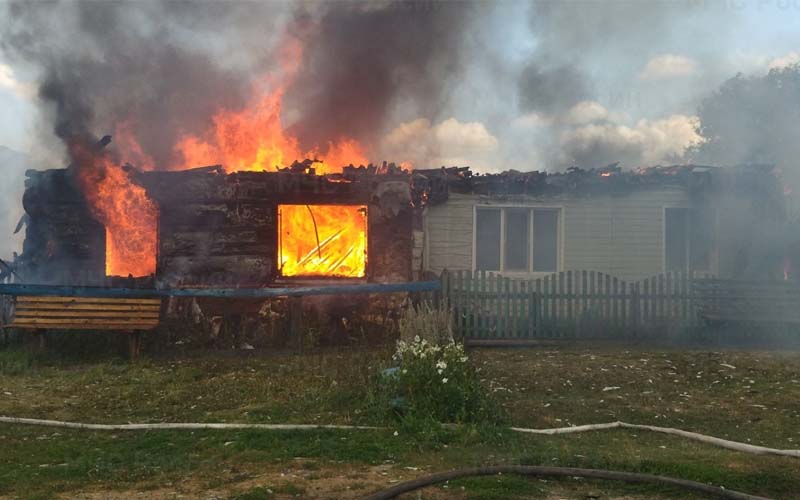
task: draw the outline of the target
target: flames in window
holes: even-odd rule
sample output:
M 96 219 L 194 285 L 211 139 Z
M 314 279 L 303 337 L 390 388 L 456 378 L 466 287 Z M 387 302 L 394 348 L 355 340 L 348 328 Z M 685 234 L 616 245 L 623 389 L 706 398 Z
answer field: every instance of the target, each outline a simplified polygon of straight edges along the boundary
M 106 228 L 106 254 L 105 271 L 106 275 L 126 276 L 130 275 L 138 277 L 153 274 L 156 266 L 156 236 L 157 210 L 155 205 L 147 196 L 144 188 L 132 182 L 128 172 L 113 162 L 107 155 L 100 151 L 93 151 L 82 143 L 70 143 L 70 153 L 80 167 L 78 171 L 78 179 L 82 187 L 92 213 Z
M 305 276 L 324 277 L 364 277 L 366 272 L 367 232 L 367 210 L 365 206 L 319 205 L 279 205 L 279 266 L 281 274 L 287 277 Z

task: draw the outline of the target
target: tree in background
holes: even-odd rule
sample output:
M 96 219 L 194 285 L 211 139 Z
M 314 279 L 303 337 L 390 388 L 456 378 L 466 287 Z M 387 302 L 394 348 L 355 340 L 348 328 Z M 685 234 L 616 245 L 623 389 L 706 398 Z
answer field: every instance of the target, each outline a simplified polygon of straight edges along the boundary
M 753 224 L 742 223 L 737 239 L 739 250 L 734 272 L 748 277 L 795 277 L 796 263 L 800 263 L 800 220 L 796 198 L 800 193 L 800 64 L 768 71 L 767 75 L 746 77 L 740 74 L 724 82 L 717 91 L 702 101 L 698 109 L 699 123 L 698 132 L 706 141 L 687 150 L 686 156 L 692 163 L 717 165 L 770 164 L 776 167 L 775 172 L 782 187 L 775 189 L 769 187 L 775 183 L 762 178 L 752 184 L 751 188 L 772 191 L 750 198 L 772 206 L 753 206 L 749 211 L 752 218 L 760 222 Z M 774 218 L 766 214 L 786 216 Z M 782 209 L 776 210 L 776 204 L 781 204 Z
M 701 103 L 698 110 L 699 122 L 698 132 L 707 141 L 691 148 L 686 154 L 695 163 L 730 165 L 751 163 L 774 164 L 794 186 L 800 187 L 800 64 L 780 69 L 773 69 L 765 76 L 746 77 L 740 74 L 724 82 L 719 89 Z

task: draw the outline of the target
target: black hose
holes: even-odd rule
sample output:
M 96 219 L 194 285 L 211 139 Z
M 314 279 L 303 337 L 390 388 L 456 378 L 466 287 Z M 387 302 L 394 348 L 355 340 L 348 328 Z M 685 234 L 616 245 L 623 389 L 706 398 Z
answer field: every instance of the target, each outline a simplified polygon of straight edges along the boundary
M 479 476 L 503 474 L 514 474 L 532 476 L 571 477 L 580 477 L 611 480 L 638 483 L 651 483 L 674 486 L 697 492 L 713 495 L 721 498 L 735 500 L 770 500 L 764 497 L 755 496 L 697 482 L 656 475 L 593 469 L 539 466 L 491 466 L 456 470 L 434 474 L 398 484 L 390 488 L 369 495 L 363 500 L 383 500 L 392 499 L 402 494 L 426 487 L 435 484 L 470 476 Z

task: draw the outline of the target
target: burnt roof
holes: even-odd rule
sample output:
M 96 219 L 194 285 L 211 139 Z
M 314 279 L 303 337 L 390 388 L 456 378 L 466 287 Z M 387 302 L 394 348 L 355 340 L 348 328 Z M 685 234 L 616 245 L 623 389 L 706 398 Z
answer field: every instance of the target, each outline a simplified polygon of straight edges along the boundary
M 414 169 L 413 180 L 418 188 L 423 186 L 428 195 L 428 203 L 435 204 L 444 202 L 450 193 L 496 196 L 521 195 L 540 197 L 567 195 L 582 196 L 621 194 L 635 190 L 669 186 L 682 187 L 694 191 L 723 187 L 743 188 L 752 190 L 763 189 L 772 192 L 779 184 L 772 165 L 746 165 L 727 167 L 688 164 L 667 166 L 655 166 L 630 170 L 623 169 L 615 163 L 604 167 L 586 169 L 572 167 L 560 172 L 553 172 L 508 170 L 500 173 L 479 174 L 472 172 L 469 167 L 455 167 L 435 169 Z

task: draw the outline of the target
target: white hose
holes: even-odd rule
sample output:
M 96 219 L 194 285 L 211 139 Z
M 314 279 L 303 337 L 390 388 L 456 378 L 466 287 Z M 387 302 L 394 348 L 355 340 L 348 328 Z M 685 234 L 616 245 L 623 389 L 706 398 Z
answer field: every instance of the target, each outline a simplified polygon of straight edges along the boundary
M 617 421 L 618 422 L 546 429 L 533 429 L 513 427 L 510 429 L 517 432 L 548 435 L 574 433 L 619 428 L 626 428 L 670 434 L 737 451 L 754 454 L 768 454 L 800 458 L 800 450 L 783 450 L 737 442 L 696 433 L 673 428 L 633 424 Z
M 338 425 L 296 424 L 219 423 L 150 423 L 128 424 L 92 424 L 62 421 L 0 416 L 0 423 L 34 425 L 89 430 L 110 430 L 114 431 L 135 430 L 202 430 L 206 429 L 229 430 L 255 429 L 260 430 L 314 430 L 323 429 L 346 430 L 378 430 L 383 428 L 371 426 Z M 626 428 L 670 434 L 737 451 L 754 454 L 768 454 L 800 458 L 800 450 L 783 450 L 742 443 L 673 428 L 633 424 L 617 421 L 618 422 L 546 429 L 536 429 L 512 427 L 513 432 L 548 435 L 565 434 L 619 428 Z
M 245 429 L 272 430 L 308 430 L 327 429 L 350 430 L 375 430 L 379 427 L 342 425 L 289 424 L 257 424 L 235 423 L 149 423 L 127 424 L 92 424 L 72 422 L 0 416 L 0 423 L 22 424 L 89 430 L 183 430 L 226 429 L 230 430 Z

